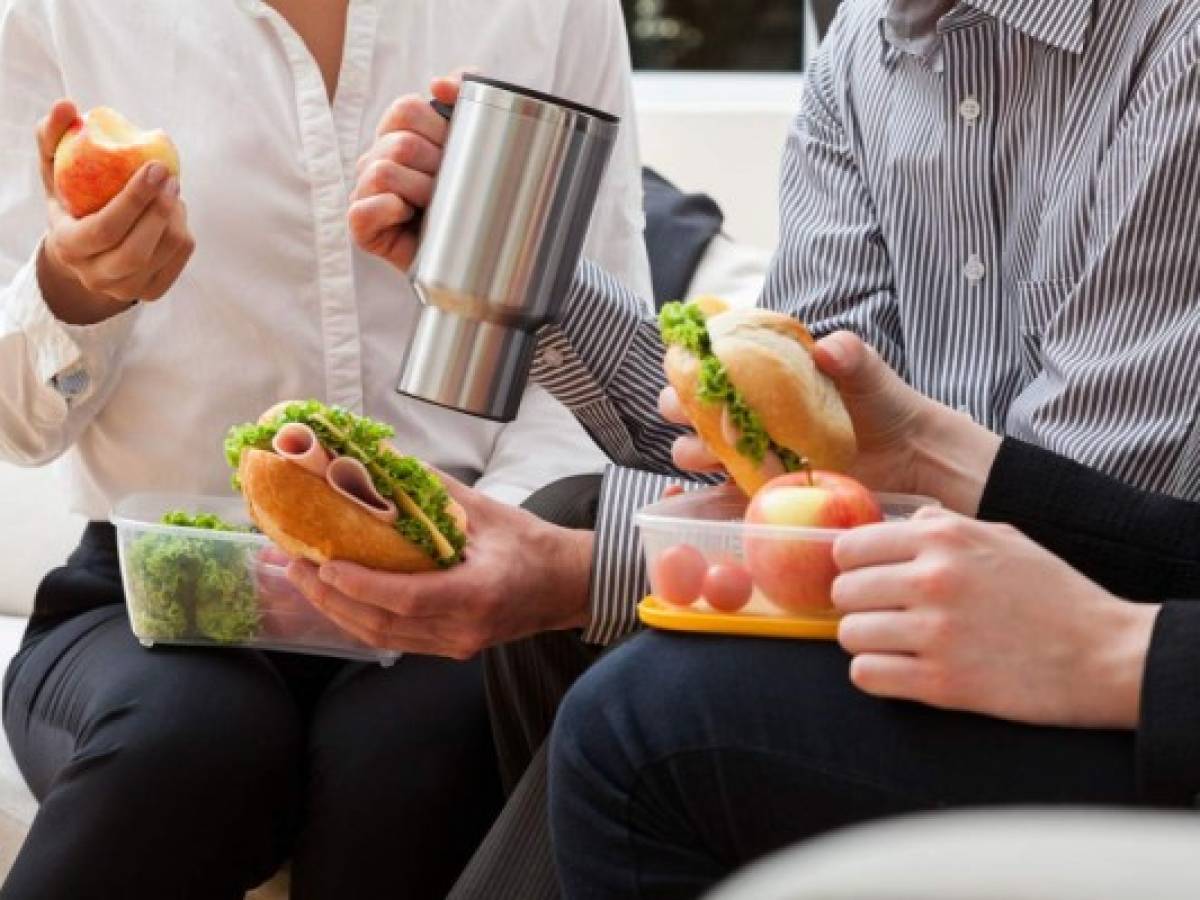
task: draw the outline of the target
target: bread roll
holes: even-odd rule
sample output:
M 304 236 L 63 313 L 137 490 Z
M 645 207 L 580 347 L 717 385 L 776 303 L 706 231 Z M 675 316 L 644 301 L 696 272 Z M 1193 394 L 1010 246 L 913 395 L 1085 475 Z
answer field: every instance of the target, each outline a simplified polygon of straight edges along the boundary
M 706 322 L 712 352 L 749 408 L 756 413 L 772 442 L 807 459 L 814 468 L 845 472 L 856 456 L 856 443 L 852 423 L 834 383 L 818 369 L 811 353 L 813 339 L 804 326 L 787 315 L 755 309 L 724 312 L 710 317 Z M 680 346 L 669 347 L 665 361 L 667 376 L 698 433 L 745 493 L 751 496 L 772 476 L 762 466 L 741 453 L 725 437 L 722 425 L 723 404 L 708 402 L 699 398 L 701 359 Z
M 400 534 L 393 525 L 378 518 L 336 492 L 321 478 L 273 453 L 255 449 L 248 449 L 243 453 L 239 468 L 239 477 L 251 516 L 261 531 L 288 554 L 322 564 L 334 560 L 350 561 L 377 570 L 412 573 L 433 571 L 438 567 L 434 559 L 424 550 Z

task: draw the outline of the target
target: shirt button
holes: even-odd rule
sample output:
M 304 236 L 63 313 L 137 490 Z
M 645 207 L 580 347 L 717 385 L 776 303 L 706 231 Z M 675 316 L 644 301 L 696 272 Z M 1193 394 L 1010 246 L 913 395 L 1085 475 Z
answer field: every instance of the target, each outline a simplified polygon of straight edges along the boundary
M 562 366 L 564 362 L 564 358 L 562 352 L 556 348 L 549 348 L 542 354 L 542 361 L 545 366 L 549 368 L 557 368 Z
M 972 97 L 967 97 L 960 102 L 958 109 L 960 117 L 969 124 L 973 124 L 982 115 L 982 106 L 976 98 Z
M 972 254 L 968 259 L 963 268 L 963 276 L 970 284 L 976 284 L 983 280 L 986 274 L 986 268 L 979 256 Z

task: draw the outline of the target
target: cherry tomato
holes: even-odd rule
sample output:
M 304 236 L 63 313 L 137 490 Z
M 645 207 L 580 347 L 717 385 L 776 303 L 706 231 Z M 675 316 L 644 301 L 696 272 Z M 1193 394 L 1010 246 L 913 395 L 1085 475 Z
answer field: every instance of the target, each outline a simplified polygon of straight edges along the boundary
M 702 552 L 691 545 L 681 544 L 670 547 L 661 553 L 655 563 L 652 580 L 657 596 L 669 603 L 683 607 L 689 606 L 700 597 L 704 583 L 707 562 Z
M 750 601 L 754 586 L 752 578 L 746 568 L 737 563 L 720 563 L 710 567 L 706 574 L 703 585 L 703 597 L 711 606 L 720 611 L 730 613 L 739 611 Z

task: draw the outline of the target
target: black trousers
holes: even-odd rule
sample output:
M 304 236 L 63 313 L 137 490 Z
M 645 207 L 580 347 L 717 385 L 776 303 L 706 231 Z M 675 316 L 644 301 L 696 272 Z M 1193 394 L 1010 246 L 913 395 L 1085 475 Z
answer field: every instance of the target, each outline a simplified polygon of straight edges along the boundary
M 1038 727 L 867 696 L 850 685 L 847 656 L 833 643 L 702 637 L 647 633 L 607 655 L 575 684 L 562 705 L 551 740 L 549 811 L 560 880 L 567 898 L 689 898 L 699 896 L 735 869 L 770 852 L 837 827 L 899 813 L 948 807 L 1036 804 L 1136 805 L 1142 802 L 1136 782 L 1134 734 L 1127 732 Z
M 5 900 L 236 898 L 267 879 L 288 858 L 293 860 L 292 898 L 443 897 L 500 807 L 501 793 L 480 665 L 407 655 L 393 667 L 243 650 L 141 647 L 133 637 L 124 610 L 111 528 L 93 524 L 66 566 L 49 574 L 39 590 L 37 616 L 4 681 L 4 724 L 18 762 L 41 806 L 0 895 Z M 78 615 L 61 611 L 82 605 L 94 608 Z

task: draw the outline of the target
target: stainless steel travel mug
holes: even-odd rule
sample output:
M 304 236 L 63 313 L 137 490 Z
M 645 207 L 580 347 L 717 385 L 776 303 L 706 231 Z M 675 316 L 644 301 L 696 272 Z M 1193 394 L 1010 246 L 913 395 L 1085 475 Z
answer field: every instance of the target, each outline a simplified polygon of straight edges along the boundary
M 602 178 L 619 129 L 619 118 L 540 92 L 469 74 L 453 112 L 448 139 L 431 204 L 424 217 L 418 253 L 410 276 L 423 306 L 398 385 L 402 394 L 505 423 L 516 416 L 533 358 L 537 330 L 556 317 L 578 263 Z

